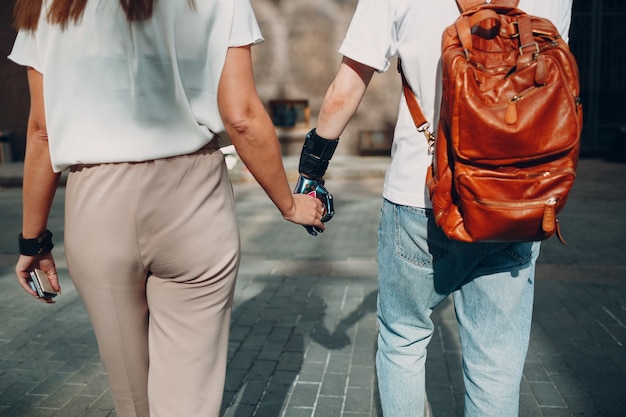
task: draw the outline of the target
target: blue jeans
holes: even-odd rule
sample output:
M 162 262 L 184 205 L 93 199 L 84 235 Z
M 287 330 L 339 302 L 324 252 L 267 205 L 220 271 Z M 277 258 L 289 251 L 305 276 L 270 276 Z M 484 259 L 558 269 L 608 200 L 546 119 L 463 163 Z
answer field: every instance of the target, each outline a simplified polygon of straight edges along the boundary
M 385 417 L 423 416 L 425 404 L 425 371 L 426 351 L 434 329 L 431 313 L 450 293 L 453 297 L 462 350 L 465 391 L 465 417 L 512 417 L 518 415 L 520 385 L 530 334 L 534 286 L 534 271 L 540 243 L 466 243 L 449 240 L 435 224 L 431 210 L 396 205 L 385 200 L 383 204 L 379 235 L 378 261 L 379 285 L 378 311 L 379 333 L 376 363 L 382 408 Z

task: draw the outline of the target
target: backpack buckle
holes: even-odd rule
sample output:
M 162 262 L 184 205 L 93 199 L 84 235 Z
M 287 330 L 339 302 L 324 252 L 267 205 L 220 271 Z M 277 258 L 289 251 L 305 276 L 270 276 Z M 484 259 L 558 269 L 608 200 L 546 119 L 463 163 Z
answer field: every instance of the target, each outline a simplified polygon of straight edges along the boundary
M 419 132 L 423 133 L 427 141 L 428 145 L 428 155 L 432 155 L 434 154 L 435 146 L 435 140 L 436 138 L 434 134 L 430 130 L 430 125 L 429 123 L 425 123 L 424 125 L 417 129 Z
M 535 47 L 535 51 L 533 55 L 537 55 L 540 53 L 540 49 L 538 44 L 537 42 L 533 42 L 525 45 L 522 45 L 519 47 L 519 51 L 520 55 L 524 55 L 524 49 L 531 47 Z

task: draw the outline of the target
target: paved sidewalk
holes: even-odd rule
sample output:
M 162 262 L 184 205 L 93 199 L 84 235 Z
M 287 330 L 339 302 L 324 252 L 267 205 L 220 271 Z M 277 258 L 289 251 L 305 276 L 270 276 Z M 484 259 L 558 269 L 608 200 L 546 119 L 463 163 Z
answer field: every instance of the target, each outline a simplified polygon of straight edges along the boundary
M 285 222 L 242 168 L 233 171 L 242 242 L 243 258 L 235 296 L 224 407 L 224 417 L 382 417 L 377 404 L 374 362 L 376 335 L 376 240 L 385 158 L 362 158 L 338 157 L 329 170 L 327 185 L 335 197 L 336 215 L 323 235 L 311 238 L 301 227 Z M 626 358 L 626 219 L 626 165 L 591 159 L 581 161 L 578 179 L 569 203 L 560 219 L 568 245 L 562 246 L 555 239 L 544 242 L 537 273 L 536 302 L 531 344 L 523 380 L 520 415 L 526 417 L 598 416 L 625 416 Z M 0 417 L 16 416 L 95 417 L 115 416 L 90 324 L 64 267 L 59 261 L 63 291 L 55 306 L 30 301 L 16 285 L 12 270 L 16 256 L 15 239 L 20 227 L 20 189 L 13 186 L 0 191 Z M 433 315 L 437 327 L 430 347 L 427 367 L 429 414 L 435 417 L 461 416 L 463 397 L 459 345 L 452 303 L 447 301 Z M 55 233 L 57 261 L 62 260 L 62 203 L 64 192 L 62 187 L 56 198 L 49 226 Z M 0 185 L 20 180 L 20 166 L 0 166 Z M 291 179 L 295 178 L 295 158 L 284 159 Z

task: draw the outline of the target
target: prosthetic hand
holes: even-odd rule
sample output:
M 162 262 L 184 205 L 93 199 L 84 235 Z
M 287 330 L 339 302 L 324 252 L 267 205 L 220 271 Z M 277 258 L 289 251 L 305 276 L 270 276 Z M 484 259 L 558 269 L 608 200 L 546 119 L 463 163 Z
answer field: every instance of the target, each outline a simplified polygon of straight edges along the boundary
M 323 212 L 321 221 L 325 223 L 333 217 L 334 211 L 332 196 L 323 186 L 325 180 L 321 179 L 319 180 L 309 179 L 301 175 L 300 174 L 298 181 L 294 190 L 294 194 L 305 194 L 319 199 L 322 203 L 324 212 Z M 308 233 L 314 236 L 324 231 L 314 226 L 304 226 Z
M 330 140 L 323 138 L 316 133 L 314 128 L 306 135 L 300 159 L 299 168 L 300 177 L 294 191 L 294 193 L 311 195 L 319 199 L 323 203 L 324 211 L 322 218 L 322 222 L 327 222 L 333 217 L 334 212 L 332 196 L 324 187 L 324 182 L 323 178 L 331 158 L 338 144 L 338 139 L 334 140 Z M 323 231 L 313 226 L 304 226 L 308 233 L 314 236 Z

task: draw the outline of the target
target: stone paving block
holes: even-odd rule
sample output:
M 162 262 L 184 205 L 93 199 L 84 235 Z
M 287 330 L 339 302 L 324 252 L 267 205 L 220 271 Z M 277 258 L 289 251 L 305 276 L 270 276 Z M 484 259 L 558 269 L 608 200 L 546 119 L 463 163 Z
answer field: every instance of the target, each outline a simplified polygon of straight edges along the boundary
M 559 393 L 564 397 L 577 397 L 586 396 L 584 388 L 580 382 L 575 378 L 568 374 L 551 374 L 550 376 L 554 383 L 558 388 Z
M 532 361 L 526 360 L 523 373 L 528 382 L 551 382 L 547 372 L 542 362 L 536 361 Z
M 592 399 L 585 395 L 580 395 L 578 396 L 565 396 L 564 400 L 567 405 L 573 416 L 602 416 L 596 407 Z M 613 415 L 616 417 L 620 414 L 608 414 L 608 416 Z
M 520 396 L 519 417 L 543 417 L 543 414 L 536 401 L 536 400 L 532 394 L 521 394 Z
M 301 407 L 309 407 L 313 408 L 317 400 L 317 397 L 320 386 L 320 383 L 296 382 L 293 388 L 289 402 L 290 409 L 294 405 Z
M 54 372 L 47 377 L 34 387 L 30 392 L 30 394 L 37 395 L 48 395 L 55 390 L 61 385 L 67 383 L 67 381 L 71 376 L 71 374 L 62 372 Z
M 225 412 L 224 417 L 245 417 L 252 416 L 256 408 L 257 407 L 245 404 L 235 404 Z
M 313 417 L 321 417 L 340 416 L 342 415 L 343 401 L 343 397 L 335 396 L 320 395 L 314 412 Z
M 441 355 L 438 359 L 428 356 L 425 367 L 426 373 L 427 389 L 432 387 L 432 391 L 436 391 L 447 392 L 451 391 L 447 364 Z
M 320 390 L 320 396 L 339 396 L 343 397 L 346 387 L 348 375 L 345 373 L 340 373 L 326 372 L 323 377 L 323 378 Z
M 238 395 L 236 399 L 237 403 L 242 404 L 246 404 L 250 405 L 255 406 L 260 402 L 261 398 L 265 392 L 267 381 L 253 380 L 248 380 L 243 386 L 240 390 Z
M 547 353 L 538 355 L 539 360 L 546 370 L 550 375 L 559 374 L 567 374 L 571 372 L 569 367 L 560 353 L 556 353 L 548 354 Z
M 283 346 L 289 339 L 293 331 L 292 327 L 281 328 L 283 327 L 273 327 L 267 339 L 269 343 L 272 343 Z
M 353 340 L 354 349 L 355 353 L 358 352 L 359 356 L 363 356 L 371 361 L 375 356 L 377 348 L 377 332 L 367 328 L 368 327 L 363 328 L 359 322 L 356 334 Z
M 81 417 L 112 417 L 109 411 L 108 410 L 94 409 L 88 409 L 83 413 Z
M 520 385 L 520 393 L 523 394 L 532 394 L 532 391 L 530 387 L 529 383 L 523 375 L 522 378 Z
M 251 368 L 253 364 L 257 357 L 258 353 L 256 350 L 246 350 L 240 349 L 236 351 L 232 358 L 228 363 L 228 368 L 234 370 L 247 370 Z
M 247 350 L 254 352 L 260 351 L 266 339 L 265 335 L 259 335 L 249 334 L 242 342 L 240 348 L 242 351 Z
M 291 334 L 287 342 L 284 347 L 283 352 L 296 352 L 304 356 L 307 344 L 305 335 L 311 331 L 306 331 L 306 327 L 303 323 L 299 323 L 297 328 Z
M 374 378 L 375 372 L 374 367 L 372 362 L 370 362 L 370 366 L 351 366 L 350 370 L 349 377 L 348 389 L 355 388 L 362 388 L 373 389 L 374 383 Z
M 107 410 L 110 412 L 114 413 L 113 409 L 114 407 L 112 398 L 108 389 L 101 394 L 98 398 L 92 405 L 90 409 L 94 409 Z
M 533 394 L 535 397 L 539 406 L 542 407 L 566 407 L 566 405 L 558 390 L 555 385 L 551 382 L 529 382 L 529 385 Z
M 370 343 L 370 346 L 367 346 L 364 348 L 357 349 L 357 348 L 354 349 L 352 358 L 351 363 L 352 366 L 366 366 L 370 365 L 370 366 L 374 363 L 375 359 L 375 355 L 376 351 L 373 347 L 373 339 Z
M 0 404 L 5 404 L 10 405 L 15 402 L 16 402 L 25 397 L 26 393 L 30 392 L 30 391 L 37 385 L 31 382 L 19 381 L 15 381 L 4 389 L 0 398 Z
M 328 372 L 344 374 L 348 375 L 351 362 L 351 356 L 349 353 L 341 352 L 330 352 L 328 360 Z
M 288 406 L 284 412 L 281 417 L 312 417 L 314 409 L 313 407 L 297 406 Z
M 344 409 L 346 413 L 365 413 L 369 414 L 371 412 L 372 388 L 348 387 L 346 391 L 345 405 Z
M 101 376 L 105 372 L 103 365 L 99 362 L 86 362 L 73 374 L 68 378 L 67 383 L 70 384 L 86 384 L 94 378 Z
M 221 410 L 220 415 L 223 415 L 228 408 L 233 404 L 234 404 L 235 399 L 238 392 L 235 390 L 225 390 L 223 393 L 221 405 Z
M 58 410 L 52 409 L 34 408 L 29 410 L 22 416 L 25 417 L 50 417 L 54 415 L 57 411 Z M 4 414 L 0 414 L 0 415 L 4 416 Z
M 84 388 L 84 385 L 74 384 L 66 384 L 61 385 L 55 390 L 40 401 L 40 406 L 44 407 L 55 408 L 60 409 L 67 403 L 73 399 L 71 398 L 77 397 L 79 392 Z
M 464 390 L 463 374 L 460 353 L 448 353 L 448 351 L 445 355 L 448 371 L 450 375 L 450 379 L 451 385 L 454 391 L 459 392 L 463 392 Z
M 297 352 L 283 352 L 278 361 L 276 367 L 277 370 L 284 371 L 298 371 L 301 369 L 303 362 L 303 357 L 301 353 Z
M 286 404 L 286 399 L 291 391 L 294 383 L 298 375 L 296 372 L 285 372 L 277 371 L 272 377 L 267 386 L 263 401 L 274 402 L 280 401 L 282 404 Z
M 572 413 L 566 408 L 553 408 L 545 407 L 541 409 L 541 410 L 544 417 L 572 417 Z
M 261 403 L 257 405 L 255 412 L 255 416 L 260 416 L 258 417 L 265 416 L 280 416 L 283 408 L 284 400 L 278 401 L 268 401 L 264 398 Z
M 269 380 L 271 376 L 276 368 L 277 362 L 271 361 L 255 361 L 252 365 L 248 375 L 248 380 L 258 380 L 265 381 Z
M 320 383 L 323 379 L 324 375 L 326 371 L 326 362 L 308 362 L 303 363 L 299 370 L 295 370 L 298 372 L 298 377 L 299 381 L 304 382 Z
M 73 397 L 59 409 L 58 414 L 64 416 L 82 416 L 90 407 L 97 398 L 90 396 L 85 396 L 77 395 Z
M 278 361 L 282 354 L 282 350 L 284 345 L 283 343 L 266 343 L 262 348 L 257 357 L 260 360 L 265 360 Z
M 108 390 L 108 374 L 103 373 L 93 377 L 85 386 L 79 393 L 80 395 L 93 396 L 101 396 L 104 392 Z
M 268 335 L 274 327 L 275 321 L 267 319 L 264 314 L 263 318 L 258 319 L 251 328 L 250 332 L 249 334 L 256 337 L 266 339 Z
M 229 344 L 239 346 L 241 343 L 234 343 L 243 341 L 250 331 L 250 326 L 245 325 L 241 325 L 238 323 L 231 326 L 230 331 L 229 340 Z
M 327 358 L 328 354 L 328 350 L 316 343 L 310 343 L 307 348 L 305 355 L 305 360 L 311 362 L 325 362 Z

